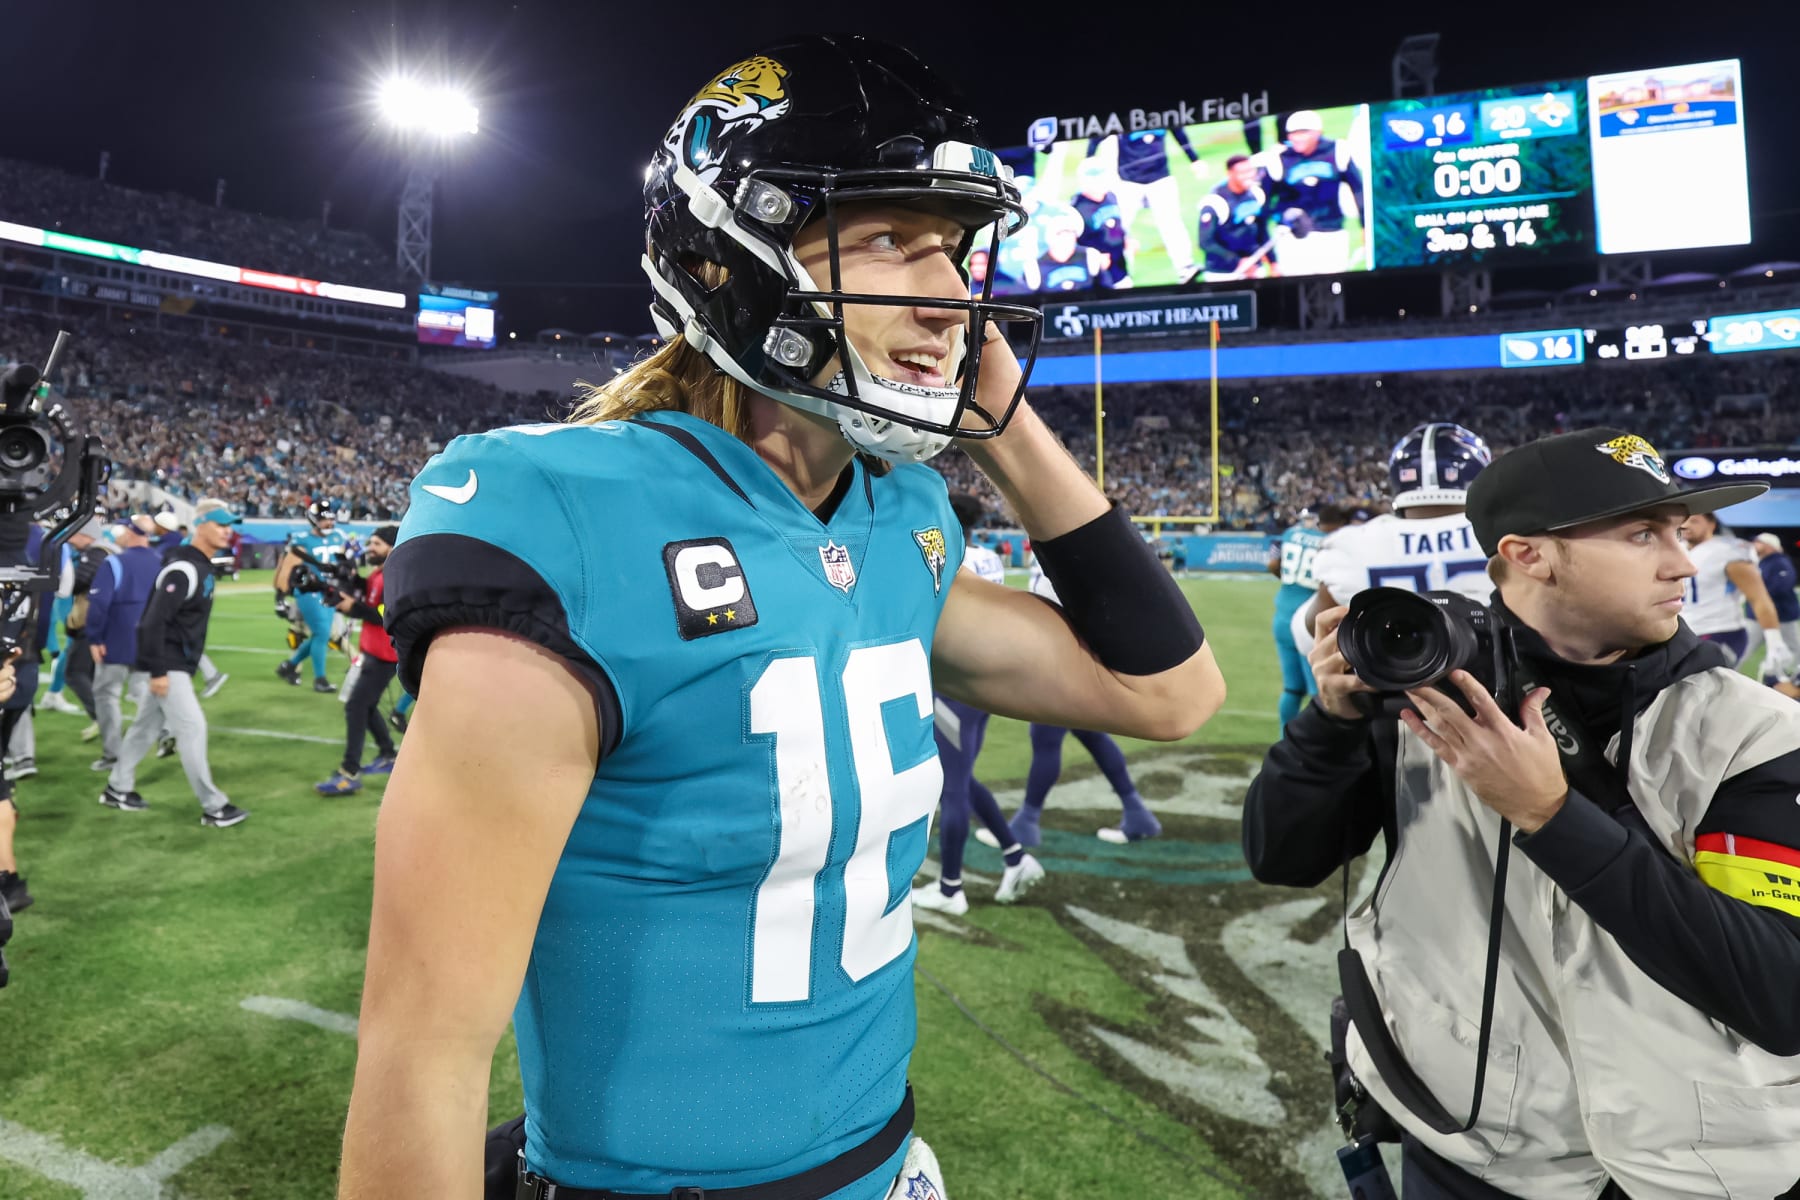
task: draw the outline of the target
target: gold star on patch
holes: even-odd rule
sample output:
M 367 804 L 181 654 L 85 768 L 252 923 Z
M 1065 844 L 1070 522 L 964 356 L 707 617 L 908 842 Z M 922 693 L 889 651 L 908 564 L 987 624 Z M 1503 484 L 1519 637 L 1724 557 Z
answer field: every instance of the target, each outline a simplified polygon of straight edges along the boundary
M 717 613 L 709 613 L 707 616 L 707 621 L 709 626 L 716 626 L 718 618 Z
M 735 622 L 736 618 L 736 610 L 728 608 L 725 612 L 727 619 Z

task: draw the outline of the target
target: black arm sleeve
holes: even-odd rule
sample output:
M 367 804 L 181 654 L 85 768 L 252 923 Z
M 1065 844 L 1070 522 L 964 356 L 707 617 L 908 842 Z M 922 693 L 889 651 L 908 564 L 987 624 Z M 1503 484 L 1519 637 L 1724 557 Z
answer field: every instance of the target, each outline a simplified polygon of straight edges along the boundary
M 1301 887 L 1317 886 L 1348 859 L 1365 854 L 1382 828 L 1388 784 L 1378 776 L 1370 721 L 1341 721 L 1308 704 L 1287 726 L 1282 739 L 1271 747 L 1245 798 L 1242 835 L 1244 854 L 1255 878 L 1264 883 Z
M 1720 893 L 1702 880 L 1691 867 L 1662 850 L 1634 807 L 1611 816 L 1573 790 L 1563 808 L 1535 833 L 1515 838 L 1524 853 L 1615 939 L 1639 968 L 1672 994 L 1777 1056 L 1800 1054 L 1800 1007 L 1794 999 L 1794 981 L 1800 978 L 1800 919 Z M 1782 799 L 1790 810 L 1800 782 L 1800 755 L 1791 755 L 1725 782 L 1709 813 L 1708 824 L 1779 774 L 1789 776 Z M 1760 836 L 1751 830 L 1738 829 L 1740 836 Z M 1772 767 L 1764 778 L 1747 778 Z
M 553 587 L 523 560 L 483 540 L 458 534 L 438 533 L 402 540 L 383 567 L 386 626 L 395 643 L 403 687 L 417 696 L 424 662 L 432 637 L 444 628 L 479 625 L 515 634 L 564 657 L 572 670 L 594 687 L 601 724 L 602 757 L 616 746 L 622 734 L 620 705 L 609 676 L 574 640 L 562 602 Z

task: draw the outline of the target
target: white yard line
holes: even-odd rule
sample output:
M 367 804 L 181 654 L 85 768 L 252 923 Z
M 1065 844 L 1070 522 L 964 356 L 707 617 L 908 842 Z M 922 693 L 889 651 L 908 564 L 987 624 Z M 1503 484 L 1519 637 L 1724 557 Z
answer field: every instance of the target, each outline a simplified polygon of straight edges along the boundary
M 240 1002 L 240 1008 L 266 1016 L 309 1024 L 328 1031 L 354 1037 L 358 1028 L 357 1017 L 326 1010 L 292 999 L 263 996 L 251 996 Z
M 211 732 L 248 736 L 339 746 L 343 744 L 343 738 L 330 738 L 279 731 L 234 727 L 212 726 Z
M 170 1178 L 229 1139 L 232 1131 L 222 1126 L 206 1126 L 181 1139 L 139 1167 L 122 1167 L 66 1146 L 57 1139 L 0 1118 L 0 1157 L 29 1171 L 79 1190 L 86 1200 L 161 1200 L 169 1194 L 165 1185 Z

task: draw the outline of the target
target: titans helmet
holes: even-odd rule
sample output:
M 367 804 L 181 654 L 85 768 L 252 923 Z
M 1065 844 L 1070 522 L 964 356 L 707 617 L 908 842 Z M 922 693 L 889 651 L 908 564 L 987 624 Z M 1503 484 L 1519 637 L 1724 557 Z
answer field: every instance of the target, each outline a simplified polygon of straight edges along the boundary
M 338 507 L 334 501 L 327 497 L 321 497 L 311 502 L 307 509 L 307 519 L 310 525 L 317 528 L 326 522 L 335 522 L 338 518 Z
M 1443 505 L 1464 505 L 1466 490 L 1477 474 L 1493 460 L 1485 441 L 1469 430 L 1454 423 L 1429 423 L 1415 426 L 1393 448 L 1387 461 L 1392 507 L 1397 511 L 1420 506 Z
M 992 413 L 975 402 L 986 321 L 1017 323 L 1030 331 L 1025 375 L 1035 357 L 1042 316 L 1030 306 L 993 302 L 986 286 L 973 299 L 852 294 L 839 287 L 839 207 L 859 200 L 880 202 L 947 215 L 965 230 L 952 262 L 965 264 L 978 236 L 986 241 L 994 263 L 999 241 L 1026 221 L 1019 191 L 951 89 L 905 49 L 864 37 L 809 35 L 770 47 L 717 74 L 679 113 L 645 174 L 646 252 L 641 262 L 654 290 L 651 317 L 664 337 L 680 337 L 738 383 L 783 403 L 831 418 L 856 450 L 899 462 L 924 461 L 953 439 L 997 436 L 1017 406 L 1024 383 Z M 943 387 L 889 378 L 849 343 L 843 318 L 846 303 L 959 310 L 968 318 L 942 368 Z M 829 277 L 814 280 L 792 251 L 797 233 L 813 220 L 823 222 L 830 254 Z

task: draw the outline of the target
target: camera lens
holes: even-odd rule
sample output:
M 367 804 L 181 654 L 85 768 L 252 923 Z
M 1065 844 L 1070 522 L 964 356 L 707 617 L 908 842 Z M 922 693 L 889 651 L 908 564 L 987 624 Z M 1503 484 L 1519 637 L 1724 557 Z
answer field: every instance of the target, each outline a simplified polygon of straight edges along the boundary
M 48 457 L 49 447 L 41 432 L 27 426 L 14 426 L 0 432 L 0 471 L 15 472 L 27 472 L 41 466 Z
M 1429 598 L 1406 590 L 1384 587 L 1367 589 L 1352 599 L 1349 612 L 1337 631 L 1339 649 L 1354 672 L 1377 691 L 1394 692 L 1422 686 L 1441 676 L 1461 659 L 1465 639 L 1457 628 Z
M 1429 632 L 1409 613 L 1389 617 L 1379 622 L 1374 632 L 1374 641 L 1380 655 L 1390 670 L 1409 674 L 1431 656 L 1435 646 Z

